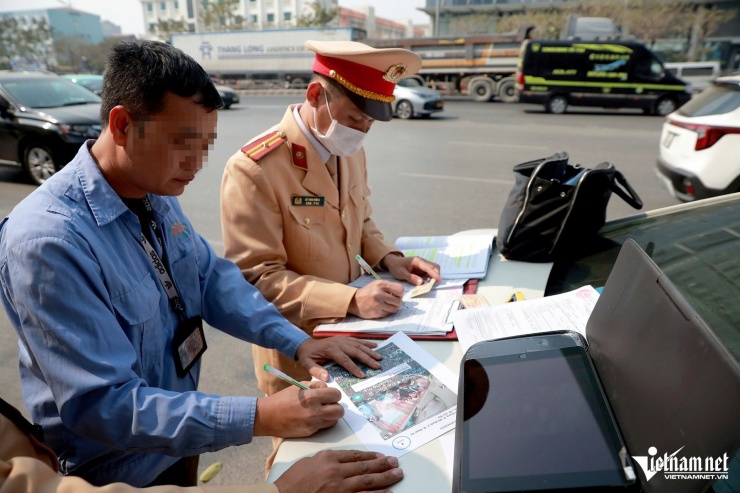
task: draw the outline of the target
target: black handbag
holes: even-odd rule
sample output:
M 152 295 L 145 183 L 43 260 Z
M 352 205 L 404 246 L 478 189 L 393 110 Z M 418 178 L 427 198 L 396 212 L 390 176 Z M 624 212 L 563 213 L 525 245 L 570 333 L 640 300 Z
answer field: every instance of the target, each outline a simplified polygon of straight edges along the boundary
M 603 162 L 591 169 L 569 164 L 566 151 L 545 158 L 514 165 L 515 182 L 501 215 L 496 242 L 500 253 L 507 259 L 547 263 L 577 253 L 578 245 L 596 235 L 605 222 L 607 205 L 612 191 L 637 210 L 644 204 L 622 174 L 610 162 Z

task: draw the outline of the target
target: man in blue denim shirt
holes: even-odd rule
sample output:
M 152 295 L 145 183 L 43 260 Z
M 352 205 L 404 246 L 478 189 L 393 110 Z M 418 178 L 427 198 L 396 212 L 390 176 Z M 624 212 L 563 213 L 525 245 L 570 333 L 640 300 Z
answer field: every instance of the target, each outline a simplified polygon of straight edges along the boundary
M 185 217 L 176 198 L 200 169 L 215 135 L 220 97 L 206 73 L 192 58 L 161 42 L 122 43 L 113 49 L 104 78 L 101 114 L 103 129 L 98 140 L 84 143 L 74 160 L 25 199 L 0 224 L 0 277 L 3 303 L 19 337 L 20 371 L 25 402 L 33 419 L 43 426 L 49 444 L 59 456 L 63 473 L 81 476 L 96 485 L 119 481 L 138 486 L 167 483 L 194 485 L 198 454 L 250 442 L 255 435 L 301 437 L 334 425 L 343 414 L 338 392 L 318 382 L 306 391 L 294 387 L 265 398 L 210 396 L 197 391 L 203 335 L 200 320 L 245 341 L 279 350 L 300 362 L 314 376 L 326 381 L 328 374 L 319 364 L 332 358 L 359 376 L 363 374 L 352 358 L 378 369 L 373 346 L 349 337 L 315 341 L 290 324 L 247 282 L 234 264 L 218 257 Z M 401 479 L 396 459 L 379 457 L 361 468 L 381 488 Z

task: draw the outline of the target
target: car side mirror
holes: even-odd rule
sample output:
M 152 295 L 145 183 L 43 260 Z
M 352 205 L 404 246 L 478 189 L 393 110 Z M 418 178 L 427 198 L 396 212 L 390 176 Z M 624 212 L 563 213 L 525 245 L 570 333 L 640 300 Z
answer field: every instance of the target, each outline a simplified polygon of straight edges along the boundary
M 8 101 L 4 98 L 0 96 L 0 115 L 5 116 L 9 114 L 10 105 Z

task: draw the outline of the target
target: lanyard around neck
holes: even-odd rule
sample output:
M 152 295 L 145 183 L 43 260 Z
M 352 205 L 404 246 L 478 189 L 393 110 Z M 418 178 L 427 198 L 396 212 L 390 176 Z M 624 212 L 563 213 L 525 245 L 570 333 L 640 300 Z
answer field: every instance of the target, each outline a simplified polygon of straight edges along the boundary
M 171 306 L 181 319 L 185 318 L 185 309 L 184 304 L 170 275 L 165 264 L 143 232 L 144 225 L 142 222 L 142 230 L 140 238 L 140 242 L 160 281 L 170 301 Z M 165 248 L 164 241 L 161 232 L 156 223 L 152 207 L 147 196 L 142 199 L 150 226 L 164 254 Z

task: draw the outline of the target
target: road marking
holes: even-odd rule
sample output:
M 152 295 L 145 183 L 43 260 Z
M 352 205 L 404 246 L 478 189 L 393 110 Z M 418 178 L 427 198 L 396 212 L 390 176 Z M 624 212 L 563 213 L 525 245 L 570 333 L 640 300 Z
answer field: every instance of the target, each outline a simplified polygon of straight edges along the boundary
M 468 146 L 472 145 L 494 147 L 518 148 L 535 149 L 542 149 L 546 150 L 550 148 L 546 146 L 541 146 L 523 145 L 509 144 L 511 145 L 504 144 L 481 142 L 452 141 L 448 143 L 451 144 Z
M 512 180 L 504 180 L 490 179 L 471 177 L 465 177 L 446 175 L 438 175 L 415 173 L 400 172 L 399 175 L 412 177 L 431 178 L 435 179 L 454 180 L 463 181 L 482 182 L 509 185 L 513 184 L 515 182 Z

